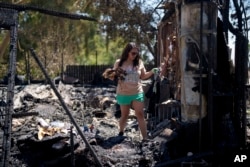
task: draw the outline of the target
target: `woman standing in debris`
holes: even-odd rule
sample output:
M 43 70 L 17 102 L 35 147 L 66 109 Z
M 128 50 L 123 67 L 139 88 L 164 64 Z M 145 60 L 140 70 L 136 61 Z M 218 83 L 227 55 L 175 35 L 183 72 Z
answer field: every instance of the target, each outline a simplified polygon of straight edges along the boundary
M 150 71 L 146 71 L 144 64 L 139 54 L 139 48 L 136 44 L 131 42 L 127 44 L 123 50 L 121 57 L 117 59 L 114 65 L 113 70 L 118 71 L 124 75 L 118 77 L 118 82 L 116 91 L 117 97 L 116 95 L 117 102 L 120 106 L 121 112 L 121 117 L 119 121 L 120 130 L 119 137 L 123 135 L 129 114 L 130 109 L 131 107 L 135 110 L 135 114 L 137 118 L 139 126 L 143 139 L 143 140 L 147 140 L 147 129 L 146 122 L 144 118 L 144 94 L 142 85 L 141 81 L 150 78 L 154 73 L 158 72 L 158 68 L 154 68 Z

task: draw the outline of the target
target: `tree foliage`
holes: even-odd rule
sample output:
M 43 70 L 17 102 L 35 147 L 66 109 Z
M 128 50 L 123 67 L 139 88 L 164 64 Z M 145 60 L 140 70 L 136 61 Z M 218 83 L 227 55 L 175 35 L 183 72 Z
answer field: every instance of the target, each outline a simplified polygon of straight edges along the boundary
M 142 0 L 141 1 L 127 0 L 128 1 L 120 0 L 113 1 L 107 0 L 103 0 L 105 1 L 100 1 L 99 9 L 102 13 L 102 17 L 100 21 L 100 27 L 102 32 L 106 33 L 107 37 L 113 39 L 117 38 L 118 36 L 123 38 L 126 41 L 135 41 L 146 46 L 150 53 L 155 57 L 155 52 L 153 48 L 154 44 L 154 40 L 156 33 L 157 29 L 156 25 L 157 25 L 161 18 L 160 17 L 156 17 L 155 12 L 157 15 L 157 10 L 154 9 L 160 1 L 151 1 L 151 5 L 149 5 L 148 1 Z
M 82 20 L 72 20 L 48 15 L 33 11 L 23 11 L 19 13 L 18 45 L 17 68 L 19 74 L 25 74 L 27 61 L 30 62 L 31 75 L 35 78 L 41 78 L 42 74 L 33 59 L 29 55 L 29 48 L 34 48 L 44 66 L 49 72 L 51 76 L 55 76 L 59 74 L 64 67 L 69 64 L 78 64 L 82 65 L 93 64 L 111 64 L 120 54 L 126 42 L 132 41 L 136 41 L 143 44 L 148 47 L 149 51 L 153 54 L 153 48 L 151 43 L 154 38 L 153 30 L 155 30 L 149 22 L 153 21 L 152 14 L 153 7 L 141 9 L 145 1 L 117 0 L 119 1 L 99 0 L 58 0 L 54 1 L 46 0 L 21 0 L 17 1 L 13 0 L 4 1 L 14 4 L 33 6 L 50 10 L 85 15 L 89 15 L 100 22 L 94 22 Z M 1 30 L 1 45 L 3 45 L 5 36 L 9 33 Z M 5 56 L 0 57 L 8 63 L 8 52 L 5 48 Z
M 91 16 L 99 21 L 97 22 L 82 20 L 73 20 L 65 18 L 52 16 L 33 11 L 23 11 L 19 13 L 18 50 L 18 60 L 17 67 L 18 73 L 25 74 L 27 61 L 30 61 L 31 71 L 31 75 L 36 78 L 43 76 L 33 59 L 29 57 L 29 48 L 34 48 L 41 61 L 49 72 L 51 76 L 55 76 L 62 72 L 66 65 L 75 64 L 83 65 L 94 64 L 112 64 L 115 59 L 119 57 L 124 46 L 128 42 L 135 41 L 141 45 L 143 58 L 146 62 L 151 63 L 147 56 L 156 57 L 154 47 L 156 40 L 157 26 L 162 18 L 163 9 L 157 9 L 161 3 L 169 1 L 167 0 L 72 0 L 57 0 L 53 1 L 49 0 L 4 0 L 13 4 L 28 5 L 46 9 L 68 13 Z M 248 32 L 249 30 L 246 23 L 249 22 L 249 2 L 241 0 L 231 0 L 230 3 L 226 0 L 219 0 L 218 6 L 223 13 L 227 12 L 225 5 L 230 5 L 232 22 L 225 23 L 232 33 L 237 32 Z M 5 65 L 8 61 L 8 51 L 5 44 L 9 42 L 8 31 L 0 30 L 0 53 L 1 69 L 6 69 Z M 223 15 L 228 18 L 230 15 Z

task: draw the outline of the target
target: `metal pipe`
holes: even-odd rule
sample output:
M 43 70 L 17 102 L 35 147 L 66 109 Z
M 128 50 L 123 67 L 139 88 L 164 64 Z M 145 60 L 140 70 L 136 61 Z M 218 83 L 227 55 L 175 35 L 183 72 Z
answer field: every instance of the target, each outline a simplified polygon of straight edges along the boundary
M 56 88 L 54 84 L 47 73 L 39 59 L 36 55 L 36 54 L 32 48 L 30 50 L 32 55 L 42 71 L 45 76 L 47 81 L 50 85 L 54 92 L 58 98 L 62 106 L 66 112 L 66 113 L 69 117 L 72 123 L 75 127 L 78 132 L 85 143 L 90 150 L 96 161 L 98 165 L 99 166 L 101 167 L 102 165 L 100 161 L 95 153 L 95 152 L 91 146 L 88 142 L 83 133 L 81 129 L 76 122 L 74 118 L 67 107 L 61 95 Z

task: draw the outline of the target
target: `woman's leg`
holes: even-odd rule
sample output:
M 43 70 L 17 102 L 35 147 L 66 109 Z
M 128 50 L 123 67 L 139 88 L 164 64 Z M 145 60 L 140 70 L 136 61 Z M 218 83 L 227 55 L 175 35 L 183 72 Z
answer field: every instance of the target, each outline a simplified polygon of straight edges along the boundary
M 127 117 L 128 119 L 130 109 L 130 105 L 120 105 L 121 112 L 121 116 L 119 121 L 120 131 L 121 132 L 123 132 L 125 128 L 127 121 Z
M 137 101 L 133 101 L 133 103 L 132 104 L 135 111 L 136 116 L 138 121 L 139 127 L 141 131 L 143 139 L 147 139 L 148 135 L 147 137 L 147 127 L 146 122 L 144 116 L 144 103 L 142 102 Z

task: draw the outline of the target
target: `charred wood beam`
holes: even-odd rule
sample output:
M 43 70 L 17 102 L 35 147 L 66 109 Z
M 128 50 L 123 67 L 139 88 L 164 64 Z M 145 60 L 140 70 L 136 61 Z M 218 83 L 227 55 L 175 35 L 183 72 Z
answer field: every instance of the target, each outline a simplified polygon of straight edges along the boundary
M 17 44 L 16 46 L 17 40 L 18 19 L 18 15 L 17 11 L 13 10 L 10 14 L 12 16 L 13 20 L 13 24 L 7 25 L 7 24 L 5 25 L 9 26 L 11 36 L 10 41 L 10 48 L 9 61 L 8 78 L 7 97 L 6 115 L 3 130 L 4 132 L 2 145 L 3 145 L 2 157 L 2 161 L 0 165 L 4 167 L 9 165 L 9 160 L 11 144 L 11 138 L 12 120 L 13 108 L 14 100 L 13 102 L 14 96 L 15 77 L 16 71 L 16 60 Z
M 40 114 L 37 112 L 23 112 L 21 113 L 16 113 L 12 114 L 12 118 L 19 118 L 29 116 L 34 116 L 35 115 L 36 116 Z M 0 116 L 6 116 L 9 114 L 0 114 Z
M 200 57 L 201 57 L 205 56 L 203 50 L 203 23 L 204 25 L 203 20 L 204 5 L 203 0 L 201 0 L 200 3 L 200 47 Z M 202 104 L 203 102 L 202 97 L 202 93 L 200 93 L 199 96 L 199 128 L 199 151 L 201 150 L 202 140 L 201 141 L 202 125 Z M 200 92 L 202 92 L 203 86 L 202 80 L 203 70 L 203 58 L 200 58 L 199 69 L 199 70 Z M 212 108 L 212 103 L 210 101 L 211 98 L 208 97 L 208 104 L 209 102 Z M 207 112 L 211 114 L 212 113 L 211 110 Z M 208 77 L 210 78 L 210 82 L 212 77 Z M 210 88 L 211 90 L 214 88 Z M 212 66 L 210 69 L 211 70 Z
M 36 55 L 34 50 L 32 49 L 30 49 L 32 55 L 42 71 L 51 87 L 58 98 L 62 106 L 66 112 L 66 113 L 69 117 L 72 123 L 75 127 L 77 130 L 79 134 L 94 157 L 98 165 L 101 167 L 102 165 L 95 152 L 91 146 L 88 142 L 83 133 L 81 128 L 78 125 L 68 108 L 61 95 L 58 91 L 48 74 L 42 64 L 38 57 Z
M 73 131 L 73 126 L 71 126 L 70 129 L 70 137 L 71 151 L 71 166 L 74 167 L 75 167 L 75 163 L 74 148 L 74 138 L 73 134 L 74 136 Z
M 46 9 L 39 7 L 27 5 L 20 5 L 12 4 L 8 3 L 0 2 L 0 8 L 5 8 L 12 9 L 16 10 L 20 12 L 20 11 L 24 11 L 28 10 L 33 11 L 37 11 L 41 13 L 53 16 L 61 17 L 76 20 L 84 20 L 93 21 L 97 21 L 96 19 L 91 17 L 75 14 L 71 14 L 63 12 L 60 12 L 52 10 Z
M 236 128 L 237 133 L 238 133 L 237 137 L 239 137 L 240 141 L 240 147 L 245 147 L 246 145 L 246 94 L 246 86 L 248 75 L 248 41 L 247 37 L 246 37 L 241 34 L 240 34 L 236 36 L 236 40 L 235 61 L 235 89 L 236 93 L 235 100 L 235 107 L 234 120 Z
M 29 116 L 36 116 L 40 114 L 37 112 L 23 112 L 21 113 L 16 113 L 12 114 L 12 117 L 15 118 L 19 118 Z

